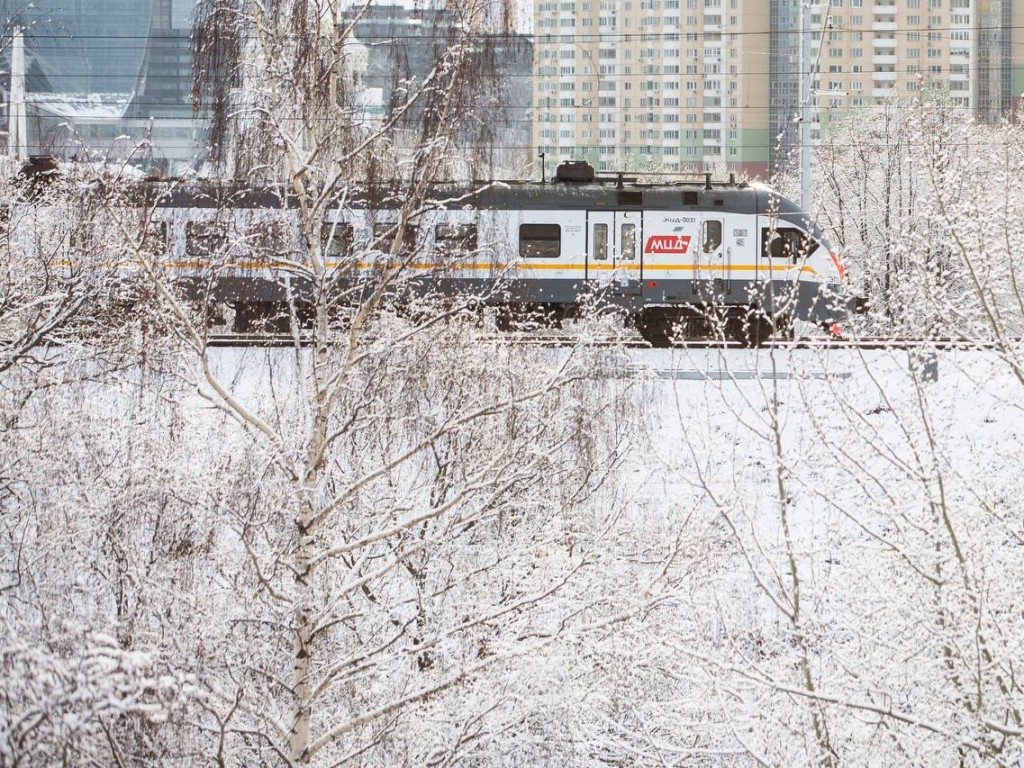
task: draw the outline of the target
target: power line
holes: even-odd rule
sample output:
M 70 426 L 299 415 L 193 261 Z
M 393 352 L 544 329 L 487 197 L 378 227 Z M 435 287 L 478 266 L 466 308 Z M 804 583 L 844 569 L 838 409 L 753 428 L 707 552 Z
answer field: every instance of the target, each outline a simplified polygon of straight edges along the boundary
M 856 33 L 867 34 L 869 39 L 875 39 L 877 32 L 869 27 L 854 27 L 844 26 L 831 29 L 816 28 L 802 32 L 795 28 L 740 31 L 634 32 L 599 32 L 583 33 L 544 32 L 522 33 L 510 32 L 454 34 L 468 44 L 487 41 L 532 42 L 536 45 L 613 41 L 640 42 L 662 40 L 685 42 L 709 38 L 714 42 L 723 42 L 736 37 L 753 37 L 771 35 L 791 35 L 795 37 L 804 34 L 820 38 L 823 32 L 827 35 Z M 86 40 L 164 40 L 183 41 L 184 34 L 175 35 L 64 34 L 41 33 L 29 28 L 26 32 L 26 40 L 56 40 L 63 41 Z M 356 34 L 354 38 L 363 43 L 400 42 L 407 45 L 416 45 L 437 42 L 451 43 L 453 33 L 422 34 L 401 34 L 406 28 L 397 27 L 394 34 Z M 939 25 L 935 26 L 899 27 L 885 31 L 894 35 L 963 32 L 994 34 L 1024 29 L 1024 25 L 1002 25 L 994 27 Z M 295 41 L 308 39 L 285 33 L 274 34 L 274 40 Z M 256 36 L 243 35 L 238 38 L 244 42 L 259 40 Z M 437 26 L 448 26 L 450 21 L 441 21 Z M 844 39 L 831 42 L 857 42 Z M 1014 44 L 1024 46 L 1023 41 Z
M 951 71 L 930 71 L 918 65 L 908 63 L 906 66 L 883 71 L 868 70 L 856 71 L 845 69 L 837 71 L 826 71 L 814 70 L 807 72 L 794 68 L 782 73 L 760 70 L 745 70 L 713 72 L 656 72 L 652 73 L 636 72 L 575 72 L 563 74 L 559 72 L 540 75 L 523 72 L 496 73 L 485 77 L 499 83 L 510 80 L 534 80 L 539 78 L 545 80 L 562 77 L 580 80 L 606 78 L 615 78 L 606 82 L 617 82 L 625 80 L 639 80 L 655 78 L 677 77 L 681 79 L 716 80 L 746 77 L 767 77 L 772 76 L 799 77 L 810 74 L 822 79 L 832 76 L 852 76 L 869 77 L 875 74 L 964 74 Z M 73 74 L 55 73 L 44 75 L 48 81 L 78 79 L 86 77 L 92 80 L 111 80 L 138 79 L 134 76 L 102 73 L 90 74 Z M 394 73 L 365 74 L 361 79 L 366 82 L 383 83 L 396 83 Z M 191 82 L 191 74 L 186 78 L 181 75 L 169 74 L 145 75 L 146 80 Z M 949 67 L 948 60 L 939 65 L 931 64 L 925 66 Z M 399 84 L 405 81 L 398 79 Z M 415 83 L 414 78 L 408 81 Z
M 494 105 L 466 111 L 478 117 L 511 112 L 524 113 L 534 111 L 541 114 L 574 115 L 589 115 L 597 111 L 615 112 L 633 116 L 628 122 L 638 127 L 646 125 L 667 125 L 672 126 L 703 125 L 707 120 L 664 120 L 665 116 L 680 116 L 713 113 L 722 115 L 777 111 L 795 108 L 796 100 L 792 99 L 785 103 L 772 106 L 748 105 L 725 106 L 721 105 L 605 105 L 601 106 L 582 104 L 545 106 L 541 105 Z M 210 118 L 203 110 L 190 114 L 160 114 L 160 110 L 177 106 L 181 111 L 193 109 L 190 104 L 171 105 L 166 102 L 132 100 L 133 113 L 113 116 L 125 120 L 204 121 Z M 845 96 L 844 104 L 836 107 L 821 106 L 820 109 L 828 113 L 828 120 L 833 122 L 844 119 L 848 113 L 833 110 L 857 109 L 884 105 L 875 103 L 856 105 L 848 104 Z M 545 120 L 538 118 L 505 117 L 500 119 L 499 125 L 531 124 L 560 125 L 560 120 Z M 936 104 L 928 108 L 934 111 L 955 113 L 977 111 L 980 107 L 976 105 L 950 104 Z M 113 118 L 109 113 L 76 110 L 74 114 L 52 114 L 69 120 Z M 564 123 L 574 125 L 594 125 L 607 127 L 616 123 L 575 119 Z M 300 123 L 304 118 L 293 116 L 280 116 L 275 118 L 276 123 Z M 368 110 L 349 106 L 347 110 L 359 114 L 370 114 Z M 653 113 L 659 121 L 647 121 L 635 118 Z M 38 110 L 24 113 L 30 117 L 46 117 Z M 42 102 L 29 99 L 28 104 L 39 107 Z M 867 91 L 853 91 L 852 96 L 858 98 Z M 9 111 L 0 108 L 0 114 L 9 115 Z M 892 95 L 904 95 L 910 100 L 910 95 L 896 92 Z M 386 117 L 392 113 L 385 110 L 382 114 Z M 862 98 L 875 99 L 870 94 Z M 908 93 L 927 93 L 926 90 Z
M 909 150 L 931 148 L 939 144 L 944 149 L 972 149 L 985 150 L 993 148 L 1006 148 L 1021 149 L 1021 143 L 1016 141 L 911 141 L 902 139 L 896 143 L 864 142 L 816 143 L 812 146 L 817 150 L 846 149 L 890 149 L 896 144 Z M 637 143 L 619 144 L 612 145 L 576 145 L 564 147 L 555 145 L 552 151 L 560 153 L 593 154 L 601 155 L 600 148 L 639 154 L 665 154 L 661 152 L 646 152 L 647 148 L 654 150 L 665 150 L 665 145 Z M 539 146 L 552 146 L 541 144 L 488 143 L 472 145 L 471 149 L 478 152 L 499 151 L 515 151 L 532 152 Z M 758 143 L 754 144 L 744 143 L 718 147 L 717 149 L 774 150 L 777 145 Z M 166 142 L 152 141 L 154 148 L 192 148 L 197 146 L 190 142 Z M 44 147 L 51 146 L 80 147 L 75 141 L 60 142 L 36 142 L 36 146 Z M 140 141 L 126 141 L 115 144 L 112 139 L 108 148 L 117 149 L 140 145 Z M 699 154 L 688 156 L 710 160 L 719 159 L 730 162 L 728 157 L 722 154 L 716 155 Z M 672 144 L 667 148 L 684 148 L 691 145 Z M 414 144 L 397 144 L 401 148 L 419 146 Z M 87 146 L 86 151 L 98 151 L 96 146 Z M 700 145 L 696 145 L 696 149 L 707 149 Z M 612 158 L 613 153 L 603 153 Z M 731 162 L 738 162 L 740 158 L 735 158 Z M 470 149 L 456 145 L 460 149 Z M 682 157 L 686 155 L 671 155 Z

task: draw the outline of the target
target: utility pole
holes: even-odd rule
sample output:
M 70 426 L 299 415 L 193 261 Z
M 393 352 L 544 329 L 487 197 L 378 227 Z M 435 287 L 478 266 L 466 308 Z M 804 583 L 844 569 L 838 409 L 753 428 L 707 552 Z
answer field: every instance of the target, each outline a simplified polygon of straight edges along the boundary
M 8 133 L 8 154 L 11 160 L 20 163 L 27 159 L 27 142 L 26 131 L 27 127 L 25 103 L 25 73 L 24 30 L 20 27 L 16 27 L 13 32 L 11 48 L 11 71 L 8 110 L 9 114 Z
M 812 15 L 812 0 L 803 0 L 799 27 L 800 43 L 799 69 L 800 75 L 800 156 L 801 178 L 801 210 L 809 219 L 811 215 L 811 131 L 813 88 Z

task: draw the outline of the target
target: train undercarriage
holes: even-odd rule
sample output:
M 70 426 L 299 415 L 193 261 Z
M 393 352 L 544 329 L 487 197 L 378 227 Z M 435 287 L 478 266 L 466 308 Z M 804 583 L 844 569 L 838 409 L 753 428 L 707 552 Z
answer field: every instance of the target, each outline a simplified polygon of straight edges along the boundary
M 490 327 L 499 333 L 561 328 L 568 321 L 595 315 L 615 316 L 653 347 L 667 347 L 692 340 L 716 340 L 737 342 L 744 346 L 759 346 L 773 339 L 792 339 L 794 316 L 828 327 L 830 316 L 824 296 L 808 292 L 809 285 L 780 284 L 745 293 L 747 304 L 737 303 L 735 298 L 718 295 L 704 297 L 696 294 L 674 302 L 654 301 L 640 291 L 614 292 L 564 286 L 559 291 L 492 281 L 469 285 L 454 282 L 409 280 L 372 299 L 375 307 L 419 323 L 441 314 L 461 316 L 482 327 Z M 347 317 L 379 289 L 373 282 L 335 285 L 329 295 L 315 296 L 308 286 L 250 279 L 179 282 L 179 286 L 209 322 L 227 333 L 283 333 L 313 325 L 317 306 L 323 306 L 332 325 L 345 326 Z
M 654 348 L 664 348 L 694 340 L 736 341 L 743 346 L 757 347 L 773 339 L 791 339 L 794 325 L 788 316 L 771 318 L 756 308 L 722 307 L 649 307 L 635 313 L 625 313 L 613 307 L 605 307 L 602 313 L 620 316 L 625 328 L 635 330 L 638 335 Z M 493 327 L 499 333 L 526 332 L 547 329 L 562 329 L 568 322 L 586 316 L 577 307 L 545 303 L 520 303 L 489 305 L 468 303 L 458 307 L 449 303 L 398 308 L 391 304 L 383 307 L 414 321 L 425 319 L 439 312 L 471 317 L 477 326 Z M 315 313 L 311 304 L 300 302 L 268 301 L 236 301 L 208 305 L 203 313 L 210 325 L 226 332 L 241 334 L 259 333 L 280 334 L 311 327 Z M 330 316 L 332 325 L 346 326 L 346 308 L 339 306 Z

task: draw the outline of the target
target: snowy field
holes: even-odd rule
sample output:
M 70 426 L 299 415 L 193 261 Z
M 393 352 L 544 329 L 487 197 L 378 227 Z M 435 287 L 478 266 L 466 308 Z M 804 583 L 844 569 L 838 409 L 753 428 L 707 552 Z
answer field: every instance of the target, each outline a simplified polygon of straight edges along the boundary
M 0 763 L 34 750 L 20 741 L 34 710 L 54 713 L 29 738 L 42 765 L 50 742 L 105 743 L 99 720 L 118 722 L 167 762 L 199 760 L 224 748 L 238 763 L 273 762 L 293 713 L 291 674 L 297 621 L 313 616 L 311 729 L 317 764 L 807 765 L 1015 765 L 1020 761 L 1024 622 L 1018 595 L 1024 552 L 1021 380 L 995 352 L 939 351 L 937 380 L 924 380 L 906 352 L 722 350 L 545 351 L 499 346 L 445 349 L 442 341 L 398 355 L 382 347 L 339 383 L 337 417 L 324 424 L 335 439 L 318 469 L 309 452 L 321 435 L 307 351 L 211 350 L 209 379 L 196 360 L 172 349 L 158 359 L 76 379 L 58 365 L 37 375 L 52 382 L 24 404 L 2 447 L 9 491 L 4 504 L 4 660 L 12 682 L 0 722 Z M 316 567 L 308 591 L 295 578 L 306 555 Z M 303 518 L 312 538 L 296 542 L 294 524 Z M 16 413 L 15 389 L 8 388 L 4 407 Z

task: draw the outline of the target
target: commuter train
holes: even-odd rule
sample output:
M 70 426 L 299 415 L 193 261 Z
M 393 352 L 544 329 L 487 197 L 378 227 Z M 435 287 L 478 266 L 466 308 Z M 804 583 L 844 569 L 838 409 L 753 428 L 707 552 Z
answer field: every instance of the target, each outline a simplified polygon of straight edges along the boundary
M 708 334 L 728 335 L 746 344 L 759 344 L 772 334 L 787 333 L 796 319 L 835 330 L 844 324 L 855 302 L 844 293 L 845 269 L 820 232 L 793 203 L 764 186 L 735 183 L 640 183 L 621 174 L 598 176 L 587 163 L 562 163 L 551 182 L 490 182 L 467 191 L 441 186 L 432 189 L 425 204 L 401 222 L 401 198 L 357 194 L 319 220 L 321 243 L 316 247 L 340 294 L 356 295 L 383 275 L 410 300 L 423 295 L 472 299 L 477 306 L 493 307 L 502 327 L 531 316 L 558 322 L 588 304 L 619 311 L 652 346 Z M 309 232 L 302 233 L 294 202 L 267 190 L 161 183 L 150 186 L 151 212 L 148 226 L 179 282 L 199 298 L 233 306 L 235 330 L 246 331 L 280 312 L 288 300 L 301 306 L 310 292 L 298 254 L 309 253 Z

